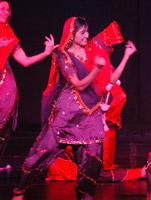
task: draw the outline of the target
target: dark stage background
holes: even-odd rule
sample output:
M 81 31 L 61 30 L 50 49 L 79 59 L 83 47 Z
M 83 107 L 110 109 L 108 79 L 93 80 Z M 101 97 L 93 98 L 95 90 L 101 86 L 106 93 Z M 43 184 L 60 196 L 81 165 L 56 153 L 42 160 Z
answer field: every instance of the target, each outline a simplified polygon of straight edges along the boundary
M 132 40 L 135 44 L 138 50 L 138 52 L 131 56 L 120 80 L 122 81 L 122 87 L 127 95 L 127 102 L 124 107 L 122 114 L 122 128 L 119 132 L 134 134 L 151 134 L 151 104 L 151 71 L 150 67 L 151 49 L 151 28 L 150 24 L 151 14 L 151 0 L 95 0 L 75 0 L 77 1 L 67 0 L 62 1 L 58 0 L 45 0 L 41 1 L 29 0 L 12 0 L 13 11 L 10 23 L 16 34 L 19 37 L 21 46 L 29 56 L 39 53 L 44 50 L 44 37 L 52 33 L 55 38 L 55 42 L 59 43 L 61 37 L 64 21 L 71 16 L 82 16 L 86 17 L 90 26 L 90 37 L 94 36 L 110 24 L 113 20 L 117 21 L 125 41 Z M 51 56 L 43 61 L 28 68 L 24 68 L 18 64 L 10 57 L 10 62 L 14 72 L 17 83 L 20 100 L 19 108 L 18 125 L 17 130 L 40 130 L 40 115 L 41 95 L 47 84 L 48 77 L 51 63 Z M 115 45 L 114 51 L 111 55 L 111 62 L 115 68 L 119 63 L 123 55 L 125 42 L 124 44 Z

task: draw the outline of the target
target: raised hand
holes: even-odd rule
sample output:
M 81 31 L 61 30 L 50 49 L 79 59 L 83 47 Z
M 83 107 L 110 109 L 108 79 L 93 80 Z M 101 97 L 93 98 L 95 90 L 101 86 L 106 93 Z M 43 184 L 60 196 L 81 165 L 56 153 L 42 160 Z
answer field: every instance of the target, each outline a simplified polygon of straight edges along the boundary
M 50 34 L 50 38 L 46 36 L 45 39 L 47 40 L 44 42 L 45 46 L 45 51 L 46 55 L 50 55 L 53 50 L 59 46 L 59 44 L 55 45 L 54 43 L 54 39 L 52 35 L 53 34 Z
M 124 46 L 126 47 L 125 51 L 125 55 L 130 56 L 138 50 L 136 48 L 132 41 L 128 41 L 126 45 Z

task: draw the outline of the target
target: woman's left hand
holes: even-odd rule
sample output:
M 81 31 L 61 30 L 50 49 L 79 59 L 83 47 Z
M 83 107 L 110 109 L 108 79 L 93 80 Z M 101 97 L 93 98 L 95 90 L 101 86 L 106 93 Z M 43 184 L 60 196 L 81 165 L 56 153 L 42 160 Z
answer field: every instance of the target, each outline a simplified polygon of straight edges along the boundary
M 45 51 L 46 55 L 50 55 L 53 50 L 59 46 L 59 44 L 55 45 L 54 43 L 54 39 L 52 35 L 53 34 L 50 34 L 50 38 L 46 36 L 45 39 L 47 40 L 43 43 L 45 44 L 45 48 L 44 53 Z
M 125 51 L 125 55 L 127 55 L 129 57 L 130 56 L 138 50 L 136 48 L 132 41 L 128 41 L 126 45 L 124 46 L 126 47 Z

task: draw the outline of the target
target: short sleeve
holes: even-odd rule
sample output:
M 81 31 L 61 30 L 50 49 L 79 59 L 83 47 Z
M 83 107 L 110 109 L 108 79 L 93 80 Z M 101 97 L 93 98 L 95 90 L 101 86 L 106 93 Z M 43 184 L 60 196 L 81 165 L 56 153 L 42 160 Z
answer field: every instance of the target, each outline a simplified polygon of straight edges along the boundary
M 71 62 L 67 62 L 65 59 L 64 55 L 62 53 L 58 53 L 60 54 L 57 54 L 57 61 L 61 71 L 61 73 L 66 79 L 67 80 L 69 81 L 70 79 L 76 76 L 77 78 L 77 73 L 75 68 L 69 63 Z
M 17 50 L 22 47 L 20 45 L 18 42 L 17 44 L 15 44 L 11 52 L 12 57 L 16 51 Z

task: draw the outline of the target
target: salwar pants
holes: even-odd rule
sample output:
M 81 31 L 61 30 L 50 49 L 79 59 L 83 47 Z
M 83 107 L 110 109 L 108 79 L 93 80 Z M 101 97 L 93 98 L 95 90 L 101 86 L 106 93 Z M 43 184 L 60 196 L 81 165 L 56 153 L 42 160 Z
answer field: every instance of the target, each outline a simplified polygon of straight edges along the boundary
M 78 199 L 92 199 L 92 198 L 95 194 L 96 186 L 96 182 L 99 176 L 101 168 L 102 168 L 102 143 L 97 144 L 77 145 L 72 145 L 73 153 L 75 161 L 76 162 L 78 167 L 77 180 L 75 186 L 75 191 Z M 14 193 L 19 195 L 20 194 L 24 193 L 27 187 L 28 188 L 35 178 L 37 176 L 41 176 L 46 169 L 53 163 L 54 163 L 58 156 L 63 152 L 67 145 L 65 144 L 58 144 L 55 139 L 53 135 L 51 135 L 51 143 L 49 147 L 50 150 L 39 150 L 38 148 L 39 144 L 38 141 L 35 142 L 23 164 L 22 173 L 20 180 L 17 187 L 14 189 Z

